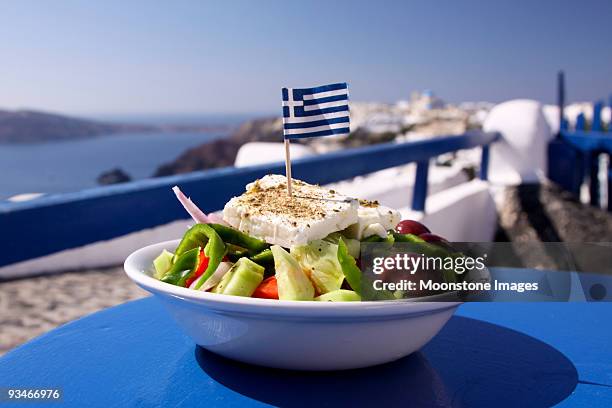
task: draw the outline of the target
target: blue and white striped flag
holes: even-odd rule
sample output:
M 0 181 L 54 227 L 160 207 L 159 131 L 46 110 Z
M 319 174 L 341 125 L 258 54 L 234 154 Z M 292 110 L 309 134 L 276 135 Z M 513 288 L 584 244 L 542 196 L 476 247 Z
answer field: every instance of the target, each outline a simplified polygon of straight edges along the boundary
M 309 88 L 282 88 L 283 123 L 284 139 L 305 138 L 323 136 L 348 134 L 350 130 L 348 95 L 348 87 L 346 83 L 338 83 Z

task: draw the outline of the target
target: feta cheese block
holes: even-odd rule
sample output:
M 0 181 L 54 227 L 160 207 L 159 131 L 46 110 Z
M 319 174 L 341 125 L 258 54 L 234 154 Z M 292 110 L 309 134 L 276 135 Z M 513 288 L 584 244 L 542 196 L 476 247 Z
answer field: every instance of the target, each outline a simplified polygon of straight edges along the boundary
M 400 221 L 401 217 L 399 211 L 379 204 L 375 201 L 360 200 L 360 205 L 358 209 L 358 222 L 347 229 L 344 233 L 349 237 L 359 239 L 366 238 L 373 235 L 377 235 L 386 238 L 388 230 L 393 230 Z
M 293 197 L 287 197 L 287 177 L 280 175 L 268 175 L 246 186 L 246 192 L 240 196 L 232 198 L 225 206 L 223 212 L 223 219 L 231 226 L 250 235 L 260 238 L 271 244 L 275 244 L 287 248 L 306 244 L 312 240 L 321 239 L 333 232 L 341 231 L 358 222 L 358 200 L 340 194 L 334 191 L 297 180 L 292 180 Z

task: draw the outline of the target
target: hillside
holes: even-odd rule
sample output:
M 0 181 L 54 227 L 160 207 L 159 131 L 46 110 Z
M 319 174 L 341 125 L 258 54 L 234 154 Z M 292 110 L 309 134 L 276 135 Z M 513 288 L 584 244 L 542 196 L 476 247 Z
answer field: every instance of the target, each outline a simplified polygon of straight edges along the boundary
M 154 130 L 151 126 L 112 124 L 77 118 L 62 115 L 30 110 L 20 110 L 14 111 L 0 110 L 0 143 L 28 143 L 65 140 L 84 138 L 129 131 L 147 132 Z
M 226 131 L 228 127 L 222 126 L 190 125 L 153 125 L 110 123 L 32 110 L 18 110 L 14 111 L 0 110 L 0 143 L 35 143 L 71 140 L 123 133 L 174 132 L 191 132 Z

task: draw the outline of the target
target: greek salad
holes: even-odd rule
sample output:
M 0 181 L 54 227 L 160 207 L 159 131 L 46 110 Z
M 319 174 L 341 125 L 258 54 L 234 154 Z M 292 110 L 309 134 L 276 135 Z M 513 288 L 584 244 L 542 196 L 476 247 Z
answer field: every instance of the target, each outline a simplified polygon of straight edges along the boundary
M 376 202 L 351 198 L 329 189 L 292 179 L 293 195 L 289 197 L 286 191 L 286 177 L 278 175 L 268 175 L 247 185 L 244 194 L 233 198 L 225 205 L 221 216 L 215 213 L 205 214 L 176 187 L 172 188 L 177 198 L 196 223 L 186 231 L 173 253 L 165 250 L 153 261 L 153 276 L 162 282 L 187 288 L 219 294 L 269 299 L 304 301 L 360 301 L 364 293 L 363 276 L 360 267 L 360 251 L 362 242 L 409 242 L 417 244 L 421 252 L 429 256 L 446 256 L 454 252 L 445 239 L 433 233 L 421 223 L 411 220 L 400 220 L 399 212 Z M 453 281 L 460 278 L 452 272 L 440 274 L 445 281 Z M 383 294 L 378 297 L 393 299 L 393 293 Z

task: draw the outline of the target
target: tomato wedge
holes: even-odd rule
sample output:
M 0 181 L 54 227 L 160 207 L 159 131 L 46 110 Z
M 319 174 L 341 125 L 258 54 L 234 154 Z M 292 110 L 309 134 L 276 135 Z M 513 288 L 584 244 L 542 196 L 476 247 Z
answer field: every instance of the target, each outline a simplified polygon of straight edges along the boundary
M 270 299 L 279 299 L 277 281 L 275 276 L 271 276 L 262 281 L 262 283 L 257 287 L 251 297 L 259 298 Z
M 191 284 L 202 275 L 207 268 L 209 263 L 209 258 L 204 254 L 204 250 L 202 249 L 199 254 L 199 258 L 200 262 L 195 272 L 191 277 L 187 279 L 185 283 L 185 287 L 190 287 Z

